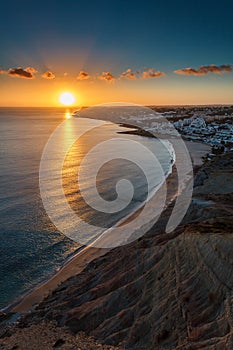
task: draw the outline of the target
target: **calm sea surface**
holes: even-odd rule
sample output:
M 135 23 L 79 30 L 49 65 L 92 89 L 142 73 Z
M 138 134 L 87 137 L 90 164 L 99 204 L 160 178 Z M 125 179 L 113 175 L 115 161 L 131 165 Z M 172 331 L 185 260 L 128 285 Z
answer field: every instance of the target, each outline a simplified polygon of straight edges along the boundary
M 0 108 L 1 139 L 0 156 L 0 295 L 0 308 L 3 308 L 52 274 L 78 249 L 79 245 L 62 234 L 50 220 L 45 210 L 40 196 L 39 183 L 39 169 L 42 152 L 51 134 L 60 123 L 68 116 L 67 111 L 62 109 L 30 108 Z M 83 136 L 72 148 L 68 154 L 64 163 L 63 176 L 64 191 L 70 207 L 80 215 L 86 221 L 102 229 L 110 227 L 126 215 L 133 211 L 135 207 L 147 198 L 147 184 L 142 172 L 131 162 L 119 159 L 107 163 L 98 174 L 97 178 L 99 194 L 106 200 L 114 200 L 116 196 L 115 185 L 120 179 L 125 177 L 133 183 L 135 192 L 132 202 L 123 210 L 116 214 L 106 215 L 97 213 L 88 206 L 80 195 L 77 186 L 77 172 L 84 155 L 96 144 L 110 138 L 123 137 L 140 142 L 153 151 L 159 147 L 155 139 L 131 135 L 118 134 L 124 129 L 114 124 L 107 123 L 93 132 Z M 84 189 L 91 199 L 92 184 L 88 180 L 92 170 L 93 163 L 100 155 L 98 149 L 87 165 Z M 160 161 L 165 172 L 171 168 L 171 160 L 162 148 Z M 111 150 L 113 159 L 117 148 Z M 54 205 L 60 208 L 55 196 Z M 64 220 L 63 213 L 58 211 L 58 215 Z M 67 133 L 73 133 L 68 127 Z M 79 121 L 81 126 L 85 121 Z M 155 188 L 158 183 L 154 180 Z

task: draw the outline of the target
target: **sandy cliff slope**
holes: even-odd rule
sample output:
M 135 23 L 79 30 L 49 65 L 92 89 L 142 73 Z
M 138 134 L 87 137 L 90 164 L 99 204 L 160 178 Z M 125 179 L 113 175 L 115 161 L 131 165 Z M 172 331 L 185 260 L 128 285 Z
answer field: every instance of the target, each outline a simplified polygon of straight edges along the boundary
M 58 326 L 65 326 L 74 334 L 83 331 L 106 344 L 119 345 L 127 349 L 137 350 L 172 349 L 212 350 L 233 349 L 233 224 L 232 220 L 233 208 L 233 152 L 215 159 L 201 168 L 196 178 L 193 202 L 182 224 L 171 234 L 164 234 L 163 226 L 169 215 L 171 208 L 166 209 L 161 225 L 153 228 L 143 237 L 126 247 L 120 247 L 91 262 L 81 274 L 70 278 L 62 284 L 53 292 L 32 312 L 22 319 L 20 327 L 27 327 L 42 320 L 57 322 Z

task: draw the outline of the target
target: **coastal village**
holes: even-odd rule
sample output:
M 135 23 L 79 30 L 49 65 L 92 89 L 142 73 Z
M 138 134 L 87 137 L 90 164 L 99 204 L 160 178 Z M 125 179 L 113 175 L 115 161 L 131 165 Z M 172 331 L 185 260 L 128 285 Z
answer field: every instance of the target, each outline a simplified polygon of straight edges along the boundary
M 212 146 L 212 150 L 218 152 L 225 152 L 233 149 L 233 106 L 213 106 L 187 107 L 161 108 L 151 106 L 150 108 L 166 117 L 167 120 L 171 122 L 182 136 L 186 140 L 200 141 Z
M 224 153 L 233 150 L 233 106 L 192 106 L 168 107 L 149 106 L 149 109 L 141 109 L 135 116 L 135 111 L 129 112 L 126 115 L 122 114 L 122 126 L 130 127 L 134 126 L 135 130 L 122 133 L 137 134 L 143 136 L 160 135 L 176 137 L 181 135 L 184 140 L 205 143 L 211 147 L 211 152 L 206 159 L 210 159 L 215 155 Z

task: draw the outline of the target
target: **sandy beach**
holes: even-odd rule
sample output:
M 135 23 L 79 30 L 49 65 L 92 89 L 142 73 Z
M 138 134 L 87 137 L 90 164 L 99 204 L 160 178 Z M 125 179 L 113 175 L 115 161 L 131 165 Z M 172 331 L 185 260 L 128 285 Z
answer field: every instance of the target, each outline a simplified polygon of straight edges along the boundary
M 24 297 L 17 304 L 8 310 L 14 313 L 17 312 L 25 312 L 29 310 L 34 306 L 41 302 L 48 294 L 54 290 L 63 282 L 69 278 L 82 272 L 84 268 L 88 265 L 89 262 L 105 254 L 107 250 L 106 249 L 102 249 L 91 247 L 86 247 L 81 251 L 79 252 L 67 263 L 52 277 L 47 281 L 36 288 Z
M 82 272 L 89 263 L 95 259 L 105 254 L 109 250 L 92 247 L 86 247 L 81 251 L 77 253 L 74 257 L 57 272 L 54 276 L 44 283 L 40 285 L 30 292 L 25 296 L 18 302 L 17 302 L 7 310 L 14 313 L 22 313 L 28 311 L 39 303 L 62 283 L 71 277 L 76 275 Z M 208 145 L 196 142 L 186 141 L 185 143 L 190 153 L 191 158 L 193 163 L 193 167 L 199 167 L 202 163 L 202 157 L 211 150 Z M 169 182 L 171 187 L 174 185 L 174 176 L 170 176 Z M 137 216 L 137 212 L 133 214 Z
M 193 164 L 194 167 L 198 167 L 202 165 L 203 162 L 201 158 L 211 151 L 211 146 L 208 145 L 203 143 L 198 142 L 186 141 L 185 142 L 186 146 L 190 154 Z
M 15 309 L 22 313 L 18 323 L 4 327 L 0 334 L 0 349 L 11 350 L 15 345 L 20 350 L 31 349 L 30 339 L 35 337 L 35 348 L 52 350 L 57 344 L 64 349 L 75 349 L 75 344 L 80 344 L 80 349 L 88 350 L 97 348 L 91 339 L 79 337 L 81 331 L 103 344 L 134 350 L 175 349 L 198 350 L 202 348 L 208 350 L 222 349 L 231 350 L 233 345 L 232 310 L 233 301 L 232 296 L 232 199 L 232 189 L 233 153 L 230 152 L 216 157 L 202 165 L 196 172 L 193 199 L 182 223 L 172 233 L 165 233 L 166 223 L 173 209 L 173 203 L 167 206 L 158 222 L 142 237 L 130 243 L 127 247 L 119 247 L 99 256 L 92 248 L 88 248 L 73 259 L 50 280 L 29 294 Z M 173 188 L 176 175 L 174 171 L 166 180 Z M 42 333 L 38 340 L 36 336 L 38 329 Z M 87 348 L 81 346 L 83 342 L 89 344 Z M 200 144 L 198 144 L 198 154 L 200 154 Z M 105 345 L 97 347 L 103 350 Z

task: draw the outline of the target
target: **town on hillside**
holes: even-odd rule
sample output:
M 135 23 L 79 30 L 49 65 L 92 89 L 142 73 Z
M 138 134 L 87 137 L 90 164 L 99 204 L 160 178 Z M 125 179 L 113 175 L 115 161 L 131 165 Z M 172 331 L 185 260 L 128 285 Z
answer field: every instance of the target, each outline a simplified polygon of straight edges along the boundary
M 166 119 L 172 123 L 184 139 L 203 142 L 212 146 L 212 150 L 217 153 L 221 152 L 225 152 L 233 149 L 233 106 L 192 106 L 170 107 L 164 107 L 150 106 L 151 109 L 158 113 L 162 114 Z

